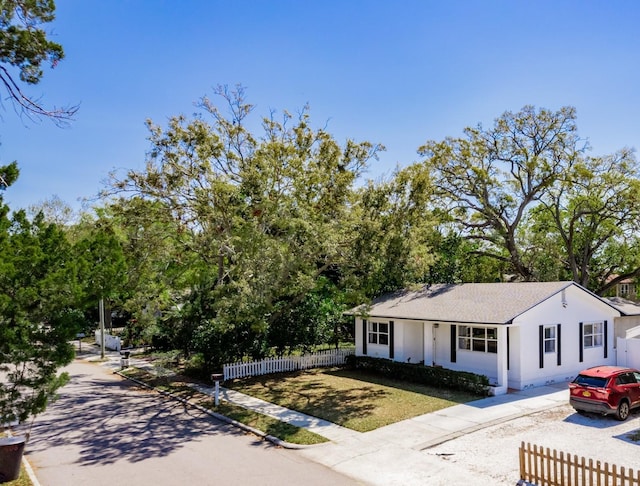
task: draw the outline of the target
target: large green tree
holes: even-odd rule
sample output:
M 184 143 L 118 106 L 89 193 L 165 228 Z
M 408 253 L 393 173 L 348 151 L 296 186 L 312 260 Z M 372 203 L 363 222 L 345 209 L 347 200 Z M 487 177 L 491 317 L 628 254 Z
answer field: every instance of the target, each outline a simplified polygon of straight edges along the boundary
M 632 151 L 624 149 L 612 155 L 601 157 L 583 157 L 548 192 L 532 215 L 531 235 L 543 235 L 560 245 L 560 251 L 553 253 L 559 257 L 566 275 L 571 279 L 602 294 L 621 280 L 640 277 L 640 167 Z
M 123 311 L 132 316 L 126 331 L 126 340 L 133 343 L 150 342 L 159 326 L 175 338 L 180 334 L 189 334 L 184 328 L 184 322 L 179 319 L 171 320 L 175 310 L 182 304 L 186 289 L 190 288 L 193 283 L 198 281 L 197 272 L 202 266 L 196 252 L 191 250 L 193 243 L 190 232 L 185 230 L 173 216 L 170 208 L 161 202 L 137 197 L 129 199 L 123 198 L 113 202 L 104 209 L 104 217 L 108 217 L 115 234 L 118 238 L 124 259 L 124 274 L 118 279 L 119 293 L 119 300 L 118 304 Z M 172 325 L 164 325 L 168 319 Z M 183 342 L 180 347 L 185 347 Z
M 417 164 L 402 170 L 398 170 L 389 181 L 369 182 L 366 186 L 358 190 L 357 201 L 351 208 L 347 222 L 351 232 L 350 255 L 346 262 L 345 277 L 351 280 L 347 286 L 359 292 L 359 297 L 354 296 L 356 302 L 415 283 L 428 281 L 428 273 L 435 260 L 433 248 L 436 217 L 432 216 L 431 199 L 433 195 L 433 187 L 427 170 Z
M 0 200 L 0 378 L 0 424 L 26 420 L 30 416 L 42 412 L 59 387 L 66 381 L 66 374 L 57 374 L 60 367 L 70 362 L 73 357 L 73 349 L 68 343 L 75 335 L 83 321 L 82 313 L 77 311 L 81 290 L 71 244 L 68 241 L 62 228 L 55 224 L 46 222 L 41 214 L 30 221 L 23 210 L 13 212 L 10 218 L 8 206 Z M 4 181 L 9 187 L 19 175 L 15 163 L 0 169 Z
M 597 157 L 589 156 L 587 144 L 578 137 L 575 109 L 568 107 L 553 111 L 526 106 L 520 112 L 503 114 L 490 129 L 466 128 L 464 138 L 448 138 L 440 142 L 429 142 L 419 149 L 426 158 L 423 164 L 431 173 L 436 189 L 434 202 L 461 231 L 461 236 L 478 243 L 473 252 L 506 263 L 505 271 L 525 280 L 571 279 L 599 293 L 604 292 L 619 281 L 640 276 L 640 248 L 638 235 L 640 216 L 640 168 L 631 150 L 625 149 L 611 155 Z
M 123 243 L 118 233 L 118 228 L 114 223 L 113 219 L 104 215 L 105 209 L 98 209 L 96 217 L 85 216 L 83 220 L 74 228 L 74 247 L 75 259 L 82 275 L 83 295 L 83 309 L 97 309 L 101 300 L 104 304 L 104 314 L 103 319 L 107 326 L 111 327 L 111 311 L 115 304 L 120 304 L 123 300 L 123 288 L 126 288 L 126 273 L 127 267 L 123 249 Z
M 464 129 L 465 136 L 460 138 L 448 138 L 440 142 L 430 141 L 418 150 L 427 159 L 423 162 L 431 172 L 436 187 L 437 205 L 448 212 L 463 230 L 466 237 L 481 243 L 478 252 L 509 264 L 515 273 L 525 280 L 535 279 L 535 271 L 523 256 L 523 244 L 518 240 L 519 230 L 527 214 L 572 167 L 584 150 L 577 133 L 574 108 L 565 107 L 555 112 L 526 106 L 518 113 L 507 112 L 497 119 L 493 127 L 485 130 L 482 126 Z
M 279 120 L 272 114 L 262 120 L 262 131 L 258 136 L 248 129 L 248 119 L 253 107 L 245 101 L 243 90 L 222 88 L 216 92 L 225 102 L 227 112 L 223 113 L 212 100 L 204 97 L 199 104 L 204 113 L 189 120 L 184 117 L 172 118 L 166 130 L 149 122 L 152 147 L 145 171 L 130 171 L 125 178 L 114 182 L 113 188 L 162 205 L 176 222 L 175 232 L 186 232 L 189 236 L 181 239 L 183 254 L 192 254 L 193 277 L 188 289 L 183 292 L 185 303 L 176 319 L 194 329 L 201 327 L 195 347 L 207 352 L 209 359 L 238 358 L 245 354 L 262 355 L 266 350 L 269 327 L 304 302 L 307 295 L 316 288 L 320 278 L 348 257 L 353 235 L 352 227 L 344 223 L 353 202 L 353 186 L 369 160 L 382 148 L 378 145 L 348 140 L 340 145 L 325 129 L 312 129 L 308 108 L 295 117 L 285 112 Z
M 7 95 L 2 97 L 11 100 L 22 114 L 31 118 L 45 117 L 58 122 L 69 120 L 77 110 L 77 106 L 62 108 L 46 108 L 41 101 L 26 94 L 20 83 L 34 85 L 40 82 L 44 73 L 43 64 L 49 64 L 53 69 L 64 57 L 63 47 L 47 38 L 47 33 L 42 27 L 46 24 L 53 21 L 55 17 L 55 4 L 53 0 L 0 0 L 0 81 Z

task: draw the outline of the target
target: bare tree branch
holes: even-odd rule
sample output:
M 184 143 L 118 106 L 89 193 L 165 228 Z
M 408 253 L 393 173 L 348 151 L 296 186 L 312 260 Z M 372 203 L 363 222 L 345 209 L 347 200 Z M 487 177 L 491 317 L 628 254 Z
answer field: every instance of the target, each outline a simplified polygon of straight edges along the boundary
M 79 108 L 78 104 L 67 108 L 56 108 L 48 109 L 35 100 L 25 95 L 8 71 L 4 66 L 0 66 L 0 80 L 4 86 L 8 94 L 7 99 L 13 102 L 20 112 L 26 116 L 31 120 L 35 120 L 43 117 L 51 120 L 58 125 L 63 125 L 72 120 Z

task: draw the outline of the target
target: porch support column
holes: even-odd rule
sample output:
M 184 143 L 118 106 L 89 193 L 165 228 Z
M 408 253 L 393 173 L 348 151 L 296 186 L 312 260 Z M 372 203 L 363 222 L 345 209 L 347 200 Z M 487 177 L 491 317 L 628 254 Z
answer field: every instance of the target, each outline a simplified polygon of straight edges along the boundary
M 507 335 L 507 325 L 497 325 L 497 374 L 498 384 L 500 388 L 504 389 L 504 394 L 508 390 L 508 368 Z
M 433 324 L 429 322 L 423 322 L 423 362 L 425 366 L 432 366 L 435 362 L 435 356 L 433 356 L 434 340 L 435 339 L 434 334 Z

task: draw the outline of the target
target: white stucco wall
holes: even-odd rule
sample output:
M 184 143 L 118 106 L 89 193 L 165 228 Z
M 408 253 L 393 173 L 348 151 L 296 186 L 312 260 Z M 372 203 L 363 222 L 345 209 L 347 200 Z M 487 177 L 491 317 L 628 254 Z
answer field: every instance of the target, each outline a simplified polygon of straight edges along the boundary
M 558 382 L 565 382 L 572 379 L 583 369 L 596 365 L 616 363 L 616 353 L 614 349 L 614 320 L 619 314 L 615 309 L 596 299 L 577 287 L 570 287 L 562 294 L 556 295 L 526 312 L 513 321 L 516 328 L 510 331 L 511 349 L 510 354 L 509 387 L 521 389 Z M 607 358 L 604 358 L 604 346 L 583 349 L 583 361 L 580 363 L 580 350 L 579 323 L 589 323 L 607 320 Z M 539 326 L 557 325 L 561 323 L 561 364 L 557 365 L 557 355 L 553 353 L 544 353 L 544 368 L 539 368 Z
M 456 341 L 456 358 L 455 362 L 451 362 L 451 327 L 458 324 L 444 324 L 440 323 L 438 330 L 438 335 L 443 337 L 439 338 L 438 347 L 438 360 L 437 364 L 446 368 L 458 371 L 468 371 L 489 377 L 492 382 L 497 382 L 497 353 L 492 353 L 458 349 L 458 344 Z M 487 326 L 479 324 L 473 324 L 472 327 L 498 327 L 496 326 Z
M 377 344 L 367 343 L 367 356 L 378 358 L 389 358 L 389 346 Z M 356 355 L 359 356 L 363 355 L 363 319 L 358 317 L 356 320 L 355 329 L 356 333 Z M 376 322 L 381 323 L 387 323 L 390 321 L 386 319 L 371 319 Z
M 522 372 L 522 361 L 517 354 L 513 350 L 521 349 L 522 338 L 521 337 L 522 333 L 520 327 L 510 325 L 508 330 L 510 353 L 509 351 L 508 370 L 508 380 L 510 388 L 517 388 L 520 383 L 520 379 Z
M 625 339 L 620 337 L 616 339 L 618 344 L 617 349 L 617 365 L 640 369 L 640 338 L 633 338 Z
M 423 324 L 421 321 L 412 321 L 379 319 L 370 319 L 379 323 L 387 323 L 394 322 L 394 333 L 393 337 L 394 345 L 394 361 L 418 363 L 424 359 L 423 350 L 424 335 Z M 389 358 L 390 347 L 386 345 L 367 343 L 367 356 L 379 358 Z M 357 317 L 355 325 L 356 355 L 363 355 L 363 322 L 362 318 Z
M 617 338 L 625 338 L 627 331 L 635 328 L 640 326 L 640 315 L 631 315 L 627 316 L 623 316 L 615 318 L 615 324 L 616 332 L 615 330 L 616 344 L 617 342 Z
M 418 363 L 424 359 L 423 354 L 423 323 L 416 321 L 408 321 L 398 320 L 394 322 L 395 360 L 405 362 Z

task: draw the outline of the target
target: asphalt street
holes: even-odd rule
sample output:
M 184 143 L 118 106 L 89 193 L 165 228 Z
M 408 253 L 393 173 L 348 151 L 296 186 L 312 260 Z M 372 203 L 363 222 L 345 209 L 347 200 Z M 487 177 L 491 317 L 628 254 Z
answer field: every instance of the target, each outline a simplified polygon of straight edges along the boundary
M 48 410 L 36 419 L 26 451 L 26 456 L 42 486 L 64 486 L 87 485 L 95 486 L 134 485 L 138 486 L 189 485 L 314 485 L 351 485 L 359 483 L 293 451 L 280 448 L 231 426 L 220 422 L 202 412 L 156 393 L 142 389 L 97 364 L 77 361 L 66 368 L 72 377 L 71 382 L 61 390 L 59 399 L 49 406 Z

